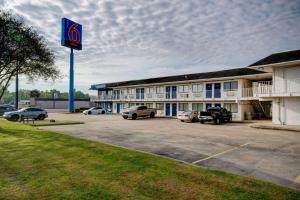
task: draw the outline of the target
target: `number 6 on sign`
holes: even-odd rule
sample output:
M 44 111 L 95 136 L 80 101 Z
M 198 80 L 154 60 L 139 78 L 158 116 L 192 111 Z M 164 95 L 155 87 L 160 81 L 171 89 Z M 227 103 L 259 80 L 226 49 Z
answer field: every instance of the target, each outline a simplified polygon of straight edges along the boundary
M 74 49 L 79 50 L 83 49 L 82 48 L 82 25 L 65 18 L 62 18 L 62 30 L 61 45 L 64 46 Z

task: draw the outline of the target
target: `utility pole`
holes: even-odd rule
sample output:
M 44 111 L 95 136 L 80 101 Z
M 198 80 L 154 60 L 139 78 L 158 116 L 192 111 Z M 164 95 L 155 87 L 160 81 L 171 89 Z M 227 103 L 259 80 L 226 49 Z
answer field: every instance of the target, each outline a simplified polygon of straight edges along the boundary
M 16 76 L 15 89 L 15 108 L 18 109 L 19 94 L 19 84 L 18 73 L 18 69 L 17 72 Z

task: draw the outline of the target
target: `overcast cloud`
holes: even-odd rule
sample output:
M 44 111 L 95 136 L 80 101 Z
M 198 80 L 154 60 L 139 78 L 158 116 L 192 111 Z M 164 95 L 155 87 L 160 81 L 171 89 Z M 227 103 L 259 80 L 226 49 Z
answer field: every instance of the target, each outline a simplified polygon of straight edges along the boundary
M 28 25 L 35 27 L 47 39 L 49 46 L 56 52 L 57 64 L 64 74 L 68 76 L 69 60 L 69 49 L 60 46 L 60 21 L 62 17 L 67 17 L 83 25 L 83 51 L 75 51 L 75 84 L 76 88 L 87 91 L 91 84 L 106 82 L 111 82 L 160 76 L 207 71 L 246 66 L 274 52 L 298 49 L 300 45 L 300 0 L 258 0 L 246 1 L 224 0 L 220 1 L 190 0 L 103 0 L 99 1 L 91 0 L 5 0 L 0 1 L 0 7 L 23 17 Z M 67 91 L 68 85 L 68 78 L 66 77 L 50 87 Z M 50 85 L 39 80 L 35 85 L 24 85 L 20 87 L 45 89 Z

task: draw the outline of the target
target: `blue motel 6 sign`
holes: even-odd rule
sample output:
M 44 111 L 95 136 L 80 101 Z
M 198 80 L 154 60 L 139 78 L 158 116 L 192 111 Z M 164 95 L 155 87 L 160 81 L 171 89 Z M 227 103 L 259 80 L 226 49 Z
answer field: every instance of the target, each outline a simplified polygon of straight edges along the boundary
M 61 25 L 62 25 L 61 36 L 61 45 L 67 47 L 71 48 L 70 57 L 70 68 L 69 87 L 69 112 L 74 112 L 74 56 L 73 49 L 78 50 L 82 50 L 82 25 L 81 25 L 66 18 L 62 18 Z
M 82 25 L 72 21 L 66 18 L 62 18 L 62 28 L 61 41 L 61 45 L 64 46 L 78 50 L 81 50 L 82 48 Z

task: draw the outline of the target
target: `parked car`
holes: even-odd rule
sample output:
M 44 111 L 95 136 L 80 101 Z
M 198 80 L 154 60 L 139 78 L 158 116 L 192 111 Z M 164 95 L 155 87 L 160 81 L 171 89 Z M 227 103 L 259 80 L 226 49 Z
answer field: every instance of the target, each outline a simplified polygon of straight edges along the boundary
M 48 115 L 47 111 L 41 108 L 30 107 L 26 108 L 23 108 L 19 110 L 9 112 L 5 112 L 2 117 L 10 121 L 16 121 L 21 120 L 24 118 L 31 118 L 37 120 L 43 120 L 48 117 Z
M 105 114 L 106 112 L 106 110 L 100 107 L 93 107 L 87 110 L 85 110 L 84 109 L 83 114 L 88 115 L 92 115 Z
M 208 111 L 200 112 L 199 117 L 200 123 L 202 123 L 202 124 L 208 121 L 212 121 L 216 124 L 220 124 L 226 121 L 228 122 L 232 121 L 232 113 L 226 109 L 221 107 L 211 107 L 206 110 Z
M 130 118 L 134 120 L 138 118 L 139 117 L 147 117 L 154 118 L 156 114 L 156 109 L 151 108 L 147 108 L 147 106 L 140 105 L 142 106 L 135 106 L 125 110 L 122 112 L 122 116 L 125 120 L 126 119 Z
M 6 112 L 15 111 L 16 110 L 14 106 L 8 105 L 0 105 L 0 116 L 4 116 L 2 115 Z
M 177 119 L 181 121 L 182 122 L 194 122 L 198 121 L 198 111 L 185 111 L 183 112 L 179 112 L 177 116 Z

